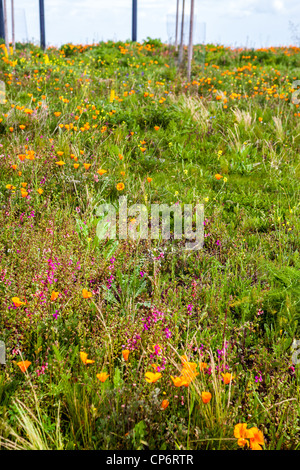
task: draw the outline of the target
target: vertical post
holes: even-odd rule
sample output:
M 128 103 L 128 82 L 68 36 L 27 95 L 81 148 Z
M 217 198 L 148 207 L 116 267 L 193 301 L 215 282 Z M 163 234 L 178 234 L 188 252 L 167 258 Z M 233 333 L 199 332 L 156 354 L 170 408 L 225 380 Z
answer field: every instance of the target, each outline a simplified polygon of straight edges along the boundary
M 191 65 L 193 54 L 193 38 L 194 18 L 194 0 L 191 0 L 191 4 L 190 21 L 189 41 L 188 56 L 188 63 L 187 76 L 189 82 L 191 78 Z
M 40 23 L 40 45 L 43 50 L 44 50 L 46 46 L 45 37 L 45 21 L 44 4 L 44 0 L 39 0 L 39 5 Z
M 5 39 L 5 43 L 7 51 L 8 55 L 9 53 L 9 46 L 8 33 L 7 16 L 6 0 L 3 0 L 3 7 L 4 25 Z
M 179 9 L 179 0 L 177 0 L 176 13 L 176 18 L 175 35 L 175 50 L 177 53 L 178 49 L 178 25 Z
M 12 43 L 13 51 L 15 51 L 15 25 L 14 8 L 14 0 L 11 0 L 11 7 L 12 23 Z
M 132 0 L 132 41 L 135 42 L 137 41 L 137 0 Z
M 181 64 L 183 57 L 183 47 L 184 29 L 184 16 L 185 4 L 185 0 L 183 0 L 182 9 L 182 13 L 181 30 L 181 39 L 179 53 L 179 65 Z
M 0 0 L 0 39 L 3 39 L 5 42 L 5 36 L 4 19 L 3 1 L 4 0 Z

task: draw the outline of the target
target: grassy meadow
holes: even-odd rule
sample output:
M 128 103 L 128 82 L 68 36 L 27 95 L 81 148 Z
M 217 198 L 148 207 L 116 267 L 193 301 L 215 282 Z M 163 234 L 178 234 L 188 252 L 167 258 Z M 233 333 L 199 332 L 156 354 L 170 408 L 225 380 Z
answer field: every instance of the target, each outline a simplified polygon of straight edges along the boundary
M 3 83 L 0 115 L 0 340 L 5 343 L 6 364 L 0 365 L 0 449 L 71 450 L 299 450 L 300 413 L 298 348 L 300 338 L 299 175 L 300 113 L 295 82 L 300 78 L 300 48 L 232 49 L 213 44 L 195 47 L 191 81 L 187 82 L 185 65 L 178 69 L 175 48 L 149 38 L 142 43 L 109 42 L 90 45 L 66 45 L 44 51 L 32 44 L 19 44 L 13 53 L 0 46 L 0 79 Z M 119 196 L 126 196 L 128 205 L 144 204 L 150 212 L 151 204 L 204 205 L 204 249 L 186 251 L 184 238 L 157 239 L 103 238 L 97 229 L 102 219 L 97 207 L 108 202 L 118 207 Z M 138 218 L 128 215 L 128 228 L 138 225 Z

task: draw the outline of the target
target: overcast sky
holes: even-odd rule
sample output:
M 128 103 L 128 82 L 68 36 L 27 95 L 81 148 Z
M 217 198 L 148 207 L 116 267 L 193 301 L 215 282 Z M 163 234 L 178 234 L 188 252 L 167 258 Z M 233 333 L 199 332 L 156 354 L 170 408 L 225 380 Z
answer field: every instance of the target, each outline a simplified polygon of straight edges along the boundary
M 217 43 L 232 46 L 264 47 L 295 44 L 290 27 L 290 20 L 296 27 L 300 22 L 300 0 L 195 0 L 196 27 L 195 32 L 195 42 Z M 113 40 L 125 40 L 131 38 L 131 14 L 132 0 L 45 0 L 46 34 L 46 41 L 48 45 L 58 46 L 64 43 L 71 42 L 75 44 L 112 39 Z M 138 41 L 142 41 L 148 37 L 159 38 L 166 43 L 174 33 L 174 19 L 176 8 L 176 0 L 138 0 Z M 16 40 L 21 40 L 39 41 L 39 0 L 14 0 L 16 24 Z M 11 19 L 10 0 L 7 0 L 8 10 L 9 32 Z M 190 0 L 186 0 L 186 13 L 189 14 Z M 300 37 L 300 25 L 297 32 Z

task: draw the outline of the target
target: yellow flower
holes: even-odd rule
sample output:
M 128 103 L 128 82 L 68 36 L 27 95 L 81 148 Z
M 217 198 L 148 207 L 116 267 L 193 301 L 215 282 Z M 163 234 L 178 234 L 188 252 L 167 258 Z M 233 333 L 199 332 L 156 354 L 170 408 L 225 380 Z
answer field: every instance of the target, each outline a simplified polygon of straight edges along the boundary
M 234 378 L 235 377 L 231 374 L 227 372 L 228 373 L 223 374 L 225 373 L 220 374 L 222 375 L 224 384 L 229 384 Z
M 98 170 L 97 171 L 97 172 L 100 176 L 106 173 L 107 171 L 108 170 L 100 169 Z
M 88 291 L 88 290 L 84 288 L 82 292 L 82 294 L 83 298 L 87 299 L 92 297 L 92 293 Z
M 38 188 L 40 189 L 37 189 L 37 192 L 41 195 L 43 193 L 43 189 L 42 188 Z
M 15 307 L 20 307 L 21 305 L 25 305 L 25 302 L 19 301 L 21 300 L 17 297 L 13 297 L 12 300 L 13 304 L 14 302 Z
M 262 450 L 262 446 L 264 445 L 264 437 L 262 431 L 255 427 L 251 428 L 250 427 L 249 433 L 253 433 L 252 434 L 250 437 L 250 448 L 253 450 Z
M 122 183 L 118 183 L 116 186 L 116 188 L 118 191 L 122 191 L 125 187 L 124 183 L 120 182 Z
M 162 374 L 157 372 L 154 373 L 150 372 L 146 372 L 145 375 L 145 380 L 149 383 L 154 383 L 161 378 Z
M 80 352 L 80 357 L 82 361 L 85 365 L 94 363 L 96 361 L 86 358 L 89 356 L 84 352 Z
M 57 155 L 60 156 L 61 156 L 65 153 L 62 151 L 57 151 Z
M 19 125 L 19 128 L 22 130 L 24 130 L 26 126 L 24 125 Z
M 91 165 L 92 164 L 84 163 L 83 164 L 83 165 L 86 170 L 89 169 L 89 168 Z
M 76 170 L 79 166 L 79 164 L 77 163 L 76 164 L 75 162 L 74 167 Z
M 102 372 L 96 375 L 96 376 L 101 382 L 105 382 L 109 376 L 106 372 Z
M 65 162 L 61 161 L 57 161 L 59 162 L 55 162 L 58 166 L 62 166 L 65 165 Z

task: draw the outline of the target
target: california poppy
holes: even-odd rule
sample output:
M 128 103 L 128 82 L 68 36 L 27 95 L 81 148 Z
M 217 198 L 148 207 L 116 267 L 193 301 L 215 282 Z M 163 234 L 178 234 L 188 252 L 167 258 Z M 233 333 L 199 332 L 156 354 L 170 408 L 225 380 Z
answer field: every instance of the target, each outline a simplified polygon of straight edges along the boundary
M 88 357 L 87 353 L 83 352 L 80 352 L 80 357 L 83 363 L 86 364 L 91 364 L 95 362 L 96 361 L 86 358 Z
M 130 351 L 127 349 L 125 350 L 123 350 L 122 353 L 124 360 L 127 361 L 129 356 Z
M 92 293 L 88 291 L 88 290 L 84 288 L 82 291 L 82 294 L 83 298 L 87 299 L 92 297 Z
M 209 400 L 210 402 L 212 396 L 210 392 L 202 392 L 201 396 L 202 400 L 203 403 L 205 404 L 209 403 Z
M 118 191 L 122 191 L 125 187 L 124 183 L 120 182 L 122 183 L 118 183 L 116 186 L 116 188 Z
M 154 383 L 161 378 L 162 374 L 157 372 L 154 373 L 150 372 L 146 372 L 145 374 L 145 378 L 148 383 Z
M 21 361 L 17 363 L 17 365 L 23 373 L 24 373 L 31 364 L 31 362 L 26 360 L 27 361 Z
M 101 382 L 105 382 L 109 376 L 106 372 L 102 372 L 96 375 L 96 376 Z

